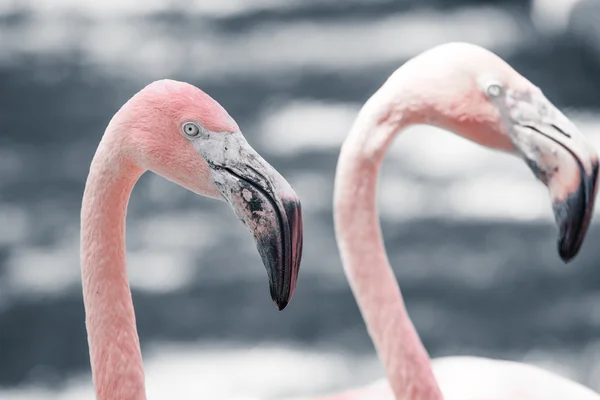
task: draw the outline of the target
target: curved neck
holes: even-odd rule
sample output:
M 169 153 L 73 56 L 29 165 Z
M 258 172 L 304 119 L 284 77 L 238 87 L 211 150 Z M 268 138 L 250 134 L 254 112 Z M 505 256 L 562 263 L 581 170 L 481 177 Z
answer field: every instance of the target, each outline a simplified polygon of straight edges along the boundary
M 86 317 L 86 324 L 93 380 L 98 400 L 120 399 L 125 400 L 145 400 L 144 373 L 132 299 L 126 270 L 125 225 L 127 204 L 134 185 L 144 171 L 118 152 L 120 147 L 115 135 L 107 129 L 92 162 L 83 197 L 81 215 L 81 259 L 83 294 Z
M 407 313 L 396 278 L 390 266 L 382 238 L 376 204 L 376 193 L 379 170 L 384 155 L 397 132 L 412 122 L 408 110 L 403 110 L 382 88 L 363 107 L 341 151 L 336 172 L 334 200 L 334 215 L 336 235 L 345 272 L 372 340 L 385 369 L 396 399 L 409 400 L 425 399 L 430 400 L 443 399 L 432 372 L 429 357 Z

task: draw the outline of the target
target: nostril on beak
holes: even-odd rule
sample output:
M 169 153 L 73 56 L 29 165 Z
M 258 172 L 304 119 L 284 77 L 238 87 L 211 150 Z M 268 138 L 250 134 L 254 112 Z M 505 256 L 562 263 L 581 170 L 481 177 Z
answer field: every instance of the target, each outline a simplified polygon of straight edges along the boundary
M 557 131 L 565 136 L 569 138 L 571 138 L 571 135 L 564 130 L 557 126 L 558 125 L 552 124 L 550 125 Z

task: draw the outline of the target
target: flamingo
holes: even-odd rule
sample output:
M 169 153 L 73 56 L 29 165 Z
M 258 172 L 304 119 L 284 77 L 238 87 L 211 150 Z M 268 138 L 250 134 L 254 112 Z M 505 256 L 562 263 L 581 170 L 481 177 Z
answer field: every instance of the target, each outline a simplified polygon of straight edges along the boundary
M 146 170 L 150 170 L 199 195 L 226 201 L 237 216 L 252 233 L 268 274 L 271 297 L 278 309 L 283 310 L 291 299 L 296 285 L 303 244 L 301 206 L 297 195 L 285 179 L 248 144 L 235 122 L 217 102 L 199 89 L 189 84 L 170 80 L 152 82 L 131 98 L 112 118 L 101 140 L 91 164 L 83 196 L 81 214 L 81 250 L 82 286 L 93 383 L 97 400 L 146 400 L 141 351 L 136 327 L 134 309 L 126 269 L 125 224 L 128 200 L 135 183 Z
M 542 399 L 599 400 L 600 396 L 584 386 L 530 365 L 507 361 L 473 357 L 446 357 L 431 361 L 407 313 L 400 290 L 386 255 L 376 208 L 377 177 L 384 155 L 398 132 L 413 124 L 430 124 L 456 133 L 481 145 L 521 157 L 549 190 L 559 231 L 558 251 L 565 263 L 574 258 L 581 247 L 593 212 L 598 177 L 598 158 L 595 150 L 573 123 L 550 102 L 540 90 L 495 54 L 478 46 L 464 43 L 448 43 L 425 51 L 400 67 L 366 103 L 359 113 L 339 154 L 334 190 L 334 217 L 336 237 L 346 276 L 388 378 L 361 389 L 323 398 L 334 400 L 386 399 L 409 400 Z

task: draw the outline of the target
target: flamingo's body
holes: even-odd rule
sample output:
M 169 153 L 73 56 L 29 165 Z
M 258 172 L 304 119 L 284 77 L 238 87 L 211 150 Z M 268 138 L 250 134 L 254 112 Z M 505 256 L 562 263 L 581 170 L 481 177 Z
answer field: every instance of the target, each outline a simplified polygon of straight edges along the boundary
M 598 400 L 600 396 L 596 393 L 580 384 L 535 366 L 516 362 L 475 357 L 460 356 L 436 358 L 431 361 L 433 372 L 445 400 L 561 400 L 565 399 L 584 400 Z M 367 386 L 335 395 L 323 397 L 315 400 L 395 400 L 394 395 L 387 381 L 382 379 Z
M 83 291 L 92 373 L 97 400 L 142 400 L 146 399 L 142 360 L 126 266 L 125 223 L 127 205 L 133 186 L 145 170 L 151 170 L 200 195 L 225 200 L 253 234 L 269 276 L 271 297 L 281 311 L 291 299 L 296 282 L 302 248 L 302 222 L 299 200 L 290 186 L 245 140 L 235 122 L 219 104 L 197 88 L 184 83 L 166 80 L 151 83 L 126 103 L 111 120 L 92 162 L 83 197 L 81 216 L 81 258 Z M 198 239 L 182 237 L 181 240 L 194 241 Z
M 452 357 L 431 361 L 407 313 L 397 281 L 387 259 L 376 209 L 376 192 L 379 169 L 387 149 L 398 132 L 410 125 L 424 123 L 447 129 L 487 147 L 512 153 L 525 159 L 538 178 L 548 186 L 559 228 L 558 251 L 563 260 L 568 261 L 576 255 L 583 241 L 594 207 L 598 170 L 598 158 L 595 150 L 571 122 L 545 98 L 541 91 L 494 54 L 475 45 L 452 43 L 434 48 L 412 59 L 396 71 L 362 108 L 340 153 L 336 174 L 334 201 L 334 215 L 337 240 L 345 272 L 388 378 L 369 387 L 326 398 L 333 400 L 373 400 L 386 399 L 409 400 L 486 400 L 565 399 L 600 400 L 600 395 L 578 384 L 533 366 L 511 362 L 471 357 Z

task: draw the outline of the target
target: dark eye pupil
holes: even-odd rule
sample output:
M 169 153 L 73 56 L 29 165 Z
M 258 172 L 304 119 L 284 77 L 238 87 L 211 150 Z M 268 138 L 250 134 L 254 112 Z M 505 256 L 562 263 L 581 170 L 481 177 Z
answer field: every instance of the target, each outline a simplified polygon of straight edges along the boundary
M 197 134 L 198 130 L 198 128 L 193 124 L 187 124 L 184 126 L 184 130 L 189 136 Z

